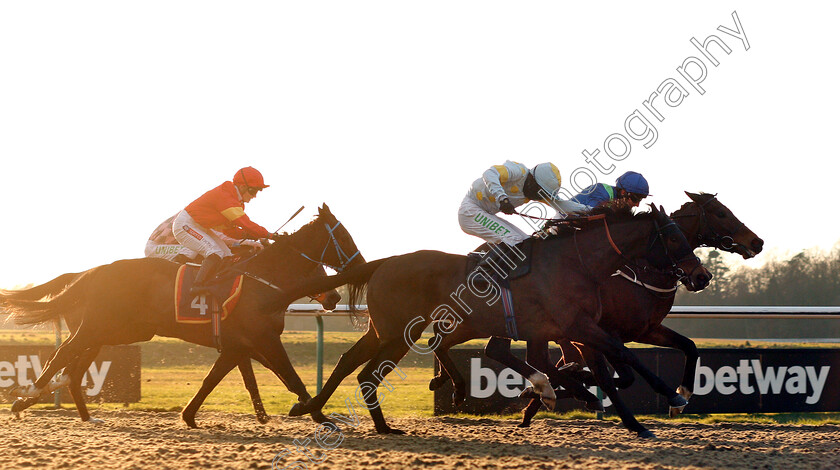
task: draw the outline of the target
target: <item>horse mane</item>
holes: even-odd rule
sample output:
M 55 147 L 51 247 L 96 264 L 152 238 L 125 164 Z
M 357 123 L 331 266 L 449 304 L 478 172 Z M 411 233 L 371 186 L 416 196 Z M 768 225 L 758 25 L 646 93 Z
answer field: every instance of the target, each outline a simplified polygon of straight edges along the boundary
M 604 215 L 608 222 L 620 222 L 634 220 L 642 220 L 650 217 L 652 213 L 648 211 L 633 213 L 632 208 L 626 205 L 605 204 L 596 207 L 589 211 L 578 213 L 567 218 L 547 222 L 545 229 L 551 228 L 547 239 L 556 238 L 564 238 L 574 233 L 579 230 L 584 230 L 589 226 L 601 220 L 600 218 L 593 219 L 592 216 Z
M 692 200 L 688 200 L 690 201 L 684 203 L 678 210 L 673 213 L 673 215 L 678 214 L 676 213 L 687 211 L 689 207 L 693 204 L 698 204 L 694 201 Z M 711 198 L 717 197 L 716 196 L 716 194 L 707 193 L 703 192 L 699 192 L 698 196 L 711 196 Z

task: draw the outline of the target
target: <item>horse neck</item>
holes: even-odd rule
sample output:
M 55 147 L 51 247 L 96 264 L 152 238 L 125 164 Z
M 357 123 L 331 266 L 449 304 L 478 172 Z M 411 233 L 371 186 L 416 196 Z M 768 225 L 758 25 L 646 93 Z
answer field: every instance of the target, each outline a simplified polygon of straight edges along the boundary
M 692 250 L 697 248 L 701 245 L 699 235 L 704 228 L 703 223 L 698 204 L 692 201 L 685 204 L 679 209 L 671 214 L 671 217 L 686 237 Z
M 255 275 L 262 277 L 271 282 L 280 284 L 289 282 L 298 279 L 304 273 L 314 268 L 314 264 L 310 261 L 304 258 L 291 246 L 282 242 L 278 245 L 266 248 L 264 249 L 269 251 L 265 251 L 253 259 L 247 266 L 248 271 Z
M 647 243 L 650 233 L 649 227 L 650 221 L 638 219 L 634 219 L 624 222 L 608 222 L 610 237 L 602 222 L 597 222 L 598 226 L 594 226 L 581 231 L 574 235 L 577 239 L 575 248 L 585 268 L 593 278 L 604 279 L 612 274 L 629 259 L 641 257 L 646 253 Z M 621 253 L 617 252 L 609 241 L 611 237 Z

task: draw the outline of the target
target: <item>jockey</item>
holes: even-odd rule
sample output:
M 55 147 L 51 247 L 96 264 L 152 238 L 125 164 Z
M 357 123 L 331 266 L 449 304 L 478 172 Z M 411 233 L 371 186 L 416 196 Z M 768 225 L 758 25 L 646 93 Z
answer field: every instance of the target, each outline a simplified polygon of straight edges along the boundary
M 590 209 L 611 201 L 620 201 L 632 207 L 638 207 L 640 203 L 645 197 L 649 196 L 649 185 L 647 181 L 639 172 L 628 171 L 617 178 L 615 186 L 599 183 L 589 186 L 571 200 L 587 206 Z
M 144 253 L 146 257 L 166 259 L 178 263 L 185 263 L 191 261 L 195 261 L 198 257 L 197 253 L 179 244 L 172 231 L 173 221 L 177 214 L 170 217 L 160 224 L 150 236 L 146 244 Z M 214 234 L 218 236 L 228 247 L 233 248 L 241 246 L 246 246 L 261 250 L 262 246 L 258 241 L 250 240 L 239 240 L 228 236 L 221 232 L 214 231 Z
M 190 291 L 190 295 L 196 295 L 207 292 L 207 284 L 224 258 L 233 255 L 227 245 L 217 234 L 216 230 L 224 230 L 226 234 L 243 238 L 260 239 L 268 238 L 270 234 L 267 229 L 251 221 L 244 211 L 244 204 L 252 200 L 259 191 L 267 187 L 260 172 L 252 167 L 246 167 L 237 171 L 232 181 L 227 181 L 206 193 L 191 203 L 173 218 L 172 229 L 175 238 L 180 245 L 203 256 L 204 260 L 195 280 L 195 284 Z
M 576 211 L 586 208 L 575 202 L 556 199 L 555 193 L 560 189 L 561 179 L 559 171 L 555 165 L 549 162 L 541 163 L 530 169 L 521 163 L 507 161 L 502 165 L 496 165 L 486 170 L 482 177 L 473 182 L 458 211 L 459 223 L 464 232 L 478 237 L 492 244 L 498 244 L 503 248 L 508 248 L 516 245 L 530 237 L 524 231 L 496 215 L 499 212 L 510 215 L 515 213 L 515 208 L 533 200 L 548 204 L 559 210 Z M 486 264 L 490 257 L 485 256 L 480 264 Z

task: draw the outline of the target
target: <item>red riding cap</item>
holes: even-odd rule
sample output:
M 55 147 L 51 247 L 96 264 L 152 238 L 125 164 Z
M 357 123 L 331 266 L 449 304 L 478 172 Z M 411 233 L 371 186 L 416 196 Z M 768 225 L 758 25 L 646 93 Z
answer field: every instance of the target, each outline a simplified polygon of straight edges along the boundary
M 265 184 L 262 174 L 254 168 L 249 166 L 241 169 L 237 171 L 233 179 L 233 183 L 237 185 L 245 185 L 249 187 L 262 189 L 270 186 Z

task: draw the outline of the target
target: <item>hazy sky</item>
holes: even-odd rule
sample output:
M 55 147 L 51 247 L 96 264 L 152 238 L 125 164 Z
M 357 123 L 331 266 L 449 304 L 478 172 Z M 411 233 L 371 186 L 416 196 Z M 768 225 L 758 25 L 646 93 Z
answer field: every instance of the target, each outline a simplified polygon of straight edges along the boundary
M 157 224 L 247 164 L 259 168 L 271 186 L 245 208 L 252 219 L 273 231 L 303 204 L 307 209 L 288 227 L 293 229 L 310 220 L 320 203 L 327 201 L 369 260 L 426 248 L 463 254 L 480 242 L 459 229 L 456 212 L 469 184 L 488 167 L 512 159 L 530 166 L 549 160 L 559 165 L 567 188 L 587 184 L 585 167 L 603 183 L 632 168 L 648 177 L 655 202 L 672 211 L 688 200 L 682 190 L 713 192 L 773 248 L 788 250 L 833 245 L 840 237 L 836 204 L 838 97 L 837 8 L 835 3 L 803 2 L 781 6 L 739 2 L 688 3 L 500 2 L 483 0 L 403 2 L 211 2 L 174 1 L 114 2 L 5 2 L 0 5 L 0 151 L 3 173 L 4 228 L 0 233 L 3 252 L 0 287 L 46 281 L 62 273 L 143 255 L 144 242 Z M 693 37 L 701 44 L 715 34 L 731 52 L 713 43 L 707 47 L 717 66 L 690 42 Z M 705 77 L 695 88 L 678 70 L 685 62 L 684 74 Z M 600 152 L 595 163 L 587 163 L 582 151 Z M 644 138 L 645 119 L 657 132 Z

